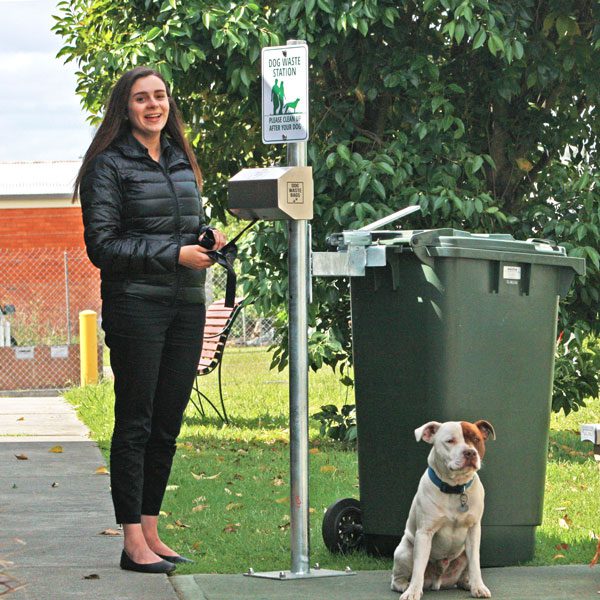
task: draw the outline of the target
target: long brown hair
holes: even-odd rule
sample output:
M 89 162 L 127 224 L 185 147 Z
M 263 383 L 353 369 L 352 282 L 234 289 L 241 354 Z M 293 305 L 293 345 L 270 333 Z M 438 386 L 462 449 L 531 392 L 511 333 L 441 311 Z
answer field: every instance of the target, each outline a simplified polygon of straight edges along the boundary
M 195 176 L 199 191 L 202 186 L 202 175 L 192 148 L 185 135 L 185 126 L 180 112 L 170 92 L 169 87 L 162 75 L 150 67 L 140 66 L 125 72 L 116 83 L 112 90 L 107 106 L 105 115 L 84 157 L 74 185 L 73 202 L 78 198 L 81 182 L 91 162 L 101 153 L 111 145 L 113 141 L 126 133 L 130 128 L 129 122 L 127 118 L 127 111 L 130 93 L 135 81 L 141 78 L 154 75 L 159 78 L 165 85 L 170 108 L 167 122 L 164 129 L 174 143 L 178 145 L 185 153 Z

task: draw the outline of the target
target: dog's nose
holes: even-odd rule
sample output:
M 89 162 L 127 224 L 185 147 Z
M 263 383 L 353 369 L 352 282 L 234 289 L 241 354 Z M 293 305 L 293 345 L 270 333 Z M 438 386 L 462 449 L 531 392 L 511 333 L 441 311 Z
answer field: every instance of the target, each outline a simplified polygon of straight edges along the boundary
M 477 454 L 477 452 L 473 449 L 468 449 L 463 452 L 464 459 L 470 460 L 476 458 Z

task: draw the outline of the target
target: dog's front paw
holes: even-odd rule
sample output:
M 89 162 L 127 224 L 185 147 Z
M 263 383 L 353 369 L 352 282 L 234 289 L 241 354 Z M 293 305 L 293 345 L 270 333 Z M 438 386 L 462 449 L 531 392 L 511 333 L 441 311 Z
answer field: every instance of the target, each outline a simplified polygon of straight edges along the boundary
M 408 588 L 409 584 L 409 580 L 407 578 L 399 577 L 397 578 L 392 578 L 391 589 L 396 592 L 404 592 Z
M 487 587 L 481 581 L 479 584 L 475 584 L 471 586 L 470 592 L 472 597 L 477 598 L 491 598 L 491 593 Z
M 400 600 L 419 600 L 421 599 L 423 595 L 423 591 L 418 589 L 411 589 L 409 585 L 409 588 L 400 596 Z

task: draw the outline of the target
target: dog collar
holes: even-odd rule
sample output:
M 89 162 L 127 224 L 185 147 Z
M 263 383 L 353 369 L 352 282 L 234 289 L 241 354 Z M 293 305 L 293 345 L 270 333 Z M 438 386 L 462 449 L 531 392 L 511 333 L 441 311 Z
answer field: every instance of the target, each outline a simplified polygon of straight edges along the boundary
M 428 474 L 430 479 L 436 486 L 442 492 L 448 494 L 455 494 L 460 495 L 464 493 L 474 482 L 474 478 L 470 481 L 463 485 L 451 486 L 446 483 L 439 478 L 433 469 L 430 466 L 428 469 Z

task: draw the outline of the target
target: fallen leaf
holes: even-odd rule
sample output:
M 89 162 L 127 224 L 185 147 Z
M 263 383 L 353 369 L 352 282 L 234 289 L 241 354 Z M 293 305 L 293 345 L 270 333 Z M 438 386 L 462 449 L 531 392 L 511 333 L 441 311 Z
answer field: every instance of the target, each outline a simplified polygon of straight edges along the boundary
M 280 486 L 284 484 L 284 480 L 280 477 L 276 477 L 271 481 L 272 485 L 276 486 Z
M 241 525 L 240 523 L 236 523 L 234 524 L 227 524 L 223 530 L 224 533 L 236 533 Z
M 191 526 L 185 524 L 179 519 L 177 519 L 174 523 L 174 525 L 180 528 L 190 528 Z
M 240 503 L 233 502 L 226 505 L 226 510 L 229 511 L 233 510 L 237 510 L 243 507 L 243 505 L 244 504 Z
M 100 579 L 100 578 L 98 574 L 89 574 L 91 575 L 84 576 L 83 579 L 89 580 L 93 580 Z
M 63 447 L 59 445 L 56 445 L 49 449 L 49 452 L 52 453 L 63 453 Z
M 174 525 L 169 523 L 165 526 L 167 530 L 168 529 L 175 529 L 175 526 Z
M 316 513 L 316 509 L 312 507 L 309 507 L 309 513 L 312 514 Z
M 0 592 L 0 595 L 4 595 L 4 594 L 17 591 L 23 588 L 26 585 L 21 583 L 15 579 L 7 575 L 0 573 L 0 586 L 2 586 L 2 592 Z
M 230 489 L 226 488 L 224 488 L 224 490 L 228 495 L 232 495 L 232 491 Z
M 210 508 L 208 504 L 200 504 L 192 508 L 192 512 L 199 512 L 205 510 L 206 508 Z
M 109 474 L 108 470 L 106 466 L 99 466 L 95 471 L 96 474 Z
M 55 482 L 54 481 L 51 485 L 52 488 L 56 488 L 59 487 L 59 483 Z
M 320 452 L 319 448 L 313 448 L 309 449 L 309 454 L 310 454 L 314 455 L 320 453 Z
M 563 543 L 555 545 L 555 549 L 558 550 L 567 550 L 570 548 L 569 545 L 565 543 Z
M 562 559 L 563 559 L 566 557 L 562 554 L 556 554 L 553 558 L 553 560 Z
M 278 529 L 282 531 L 286 531 L 290 526 L 290 522 L 286 522 L 281 525 L 278 526 Z
M 248 451 L 244 449 L 239 449 L 238 451 L 237 449 L 237 454 L 240 455 L 247 455 L 248 453 Z
M 275 501 L 276 503 L 281 504 L 285 503 L 289 501 L 289 498 L 287 497 L 280 497 L 282 498 L 277 498 Z
M 572 521 L 569 516 L 566 514 L 560 519 L 559 520 L 559 525 L 561 528 L 568 529 L 572 526 Z
M 25 417 L 21 417 L 16 420 L 18 421 L 24 421 L 25 419 Z
M 331 465 L 325 465 L 320 468 L 320 472 L 325 473 L 331 472 L 330 473 L 337 471 L 337 469 L 335 466 Z
M 200 548 L 201 542 L 196 542 L 192 545 L 192 549 L 196 550 L 197 552 Z
M 599 541 L 596 550 L 596 552 L 590 563 L 590 567 L 596 565 L 597 563 L 600 559 L 600 539 Z
M 162 510 L 159 512 L 159 516 L 166 517 L 171 516 L 172 512 L 167 512 Z
M 203 472 L 199 474 L 194 474 L 196 473 L 191 472 L 192 476 L 197 480 L 213 480 L 217 478 L 221 475 L 221 472 L 211 476 L 208 476 Z
M 27 455 L 23 454 L 19 454 L 14 456 L 18 459 L 16 460 L 28 460 L 28 459 Z
M 110 528 L 100 531 L 99 535 L 112 536 L 120 536 L 122 535 L 122 531 Z
M 173 491 L 178 489 L 179 487 L 179 485 L 167 485 L 165 489 L 167 491 Z

